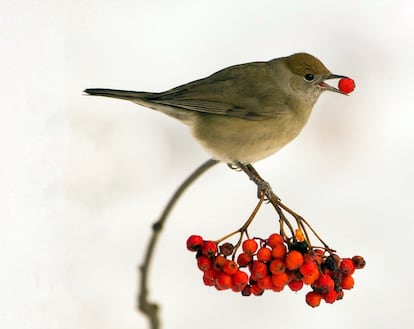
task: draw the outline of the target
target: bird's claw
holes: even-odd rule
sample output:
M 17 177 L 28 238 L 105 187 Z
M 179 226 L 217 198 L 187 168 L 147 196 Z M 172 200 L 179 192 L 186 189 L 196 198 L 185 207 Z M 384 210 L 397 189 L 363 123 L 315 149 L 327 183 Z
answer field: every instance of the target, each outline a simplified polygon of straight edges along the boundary
M 226 164 L 228 165 L 228 167 L 233 170 L 237 171 L 241 171 L 242 170 L 239 165 L 238 165 L 235 163 L 230 162 Z

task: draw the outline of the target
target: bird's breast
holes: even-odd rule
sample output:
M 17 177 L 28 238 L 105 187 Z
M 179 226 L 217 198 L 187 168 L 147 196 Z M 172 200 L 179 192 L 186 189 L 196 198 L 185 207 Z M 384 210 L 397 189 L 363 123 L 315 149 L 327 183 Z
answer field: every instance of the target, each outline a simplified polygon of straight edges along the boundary
M 307 121 L 300 120 L 291 112 L 269 119 L 257 121 L 220 115 L 202 114 L 197 116 L 192 125 L 192 131 L 194 136 L 211 154 L 215 159 L 227 162 L 239 161 L 243 163 L 252 163 L 272 155 L 297 136 Z

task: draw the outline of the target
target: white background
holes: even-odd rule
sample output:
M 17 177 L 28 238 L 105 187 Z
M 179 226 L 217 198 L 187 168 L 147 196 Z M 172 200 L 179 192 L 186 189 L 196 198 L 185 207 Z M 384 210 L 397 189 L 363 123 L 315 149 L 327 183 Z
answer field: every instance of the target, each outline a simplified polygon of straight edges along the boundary
M 128 329 L 147 328 L 147 320 L 134 310 L 137 287 L 137 272 L 152 224 L 170 195 L 182 180 L 207 157 L 183 125 L 163 115 L 124 101 L 84 96 L 81 90 L 92 87 L 161 91 L 210 74 L 229 65 L 284 56 L 302 50 L 318 56 L 334 73 L 349 75 L 357 81 L 357 89 L 350 97 L 326 93 L 321 97 L 307 126 L 299 137 L 279 153 L 257 164 L 257 168 L 284 201 L 308 219 L 324 239 L 344 257 L 360 254 L 367 259 L 367 268 L 355 274 L 356 285 L 340 302 L 311 309 L 304 302 L 304 292 L 265 293 L 261 298 L 245 298 L 229 292 L 218 292 L 203 285 L 192 254 L 185 250 L 185 239 L 194 232 L 213 240 L 239 227 L 256 204 L 254 187 L 245 176 L 221 164 L 211 170 L 191 188 L 167 222 L 151 273 L 151 298 L 161 303 L 164 328 L 304 328 L 385 328 L 410 326 L 412 307 L 412 265 L 414 134 L 412 101 L 414 69 L 414 6 L 412 1 L 131 1 L 72 1 L 63 5 L 53 1 L 26 1 L 2 3 L 0 18 L 1 135 L 0 328 L 71 328 Z M 278 230 L 274 214 L 267 206 L 260 213 L 251 231 L 261 236 Z

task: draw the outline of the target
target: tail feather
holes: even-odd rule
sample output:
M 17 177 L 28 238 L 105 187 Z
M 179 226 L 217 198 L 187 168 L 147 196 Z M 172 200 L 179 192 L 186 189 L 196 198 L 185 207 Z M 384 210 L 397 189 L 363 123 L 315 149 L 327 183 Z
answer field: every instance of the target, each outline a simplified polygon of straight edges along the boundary
M 85 89 L 84 92 L 90 95 L 97 96 L 101 96 L 121 99 L 133 101 L 146 99 L 144 98 L 152 93 L 144 92 L 128 91 L 124 90 L 108 89 L 100 88 L 92 88 L 88 89 Z
M 139 105 L 144 106 L 148 108 L 162 112 L 187 124 L 191 124 L 194 113 L 193 111 L 189 111 L 185 109 L 168 105 L 164 105 L 157 102 L 154 98 L 157 98 L 157 93 L 131 91 L 111 89 L 97 88 L 92 88 L 88 89 L 84 89 L 84 93 L 95 96 L 101 96 L 120 99 L 131 101 Z

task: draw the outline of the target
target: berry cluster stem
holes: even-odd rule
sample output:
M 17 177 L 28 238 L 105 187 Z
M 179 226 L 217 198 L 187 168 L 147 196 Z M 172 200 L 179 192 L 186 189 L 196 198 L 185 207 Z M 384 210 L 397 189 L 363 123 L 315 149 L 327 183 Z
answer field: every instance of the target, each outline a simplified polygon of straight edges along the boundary
M 237 234 L 241 234 L 240 235 L 239 239 L 234 248 L 234 254 L 240 246 L 243 239 L 244 234 L 249 238 L 248 232 L 247 230 L 253 220 L 257 214 L 265 198 L 265 194 L 261 193 L 259 200 L 259 201 L 254 209 L 251 214 L 243 225 L 238 229 L 234 231 L 215 241 L 218 244 L 223 241 Z
M 294 218 L 299 229 L 303 232 L 306 242 L 310 247 L 312 245 L 307 229 L 309 229 L 312 233 L 322 244 L 325 250 L 329 252 L 334 252 L 320 237 L 317 233 L 303 217 L 298 214 L 281 202 L 281 199 L 274 194 L 269 183 L 268 183 L 262 178 L 251 164 L 245 164 L 238 162 L 235 165 L 248 175 L 248 177 L 257 185 L 259 198 L 263 194 L 273 206 L 278 214 L 280 226 L 280 232 L 286 241 L 289 239 L 284 229 L 284 224 L 288 227 L 292 237 L 295 239 L 295 232 L 293 226 L 283 212 L 284 211 Z

